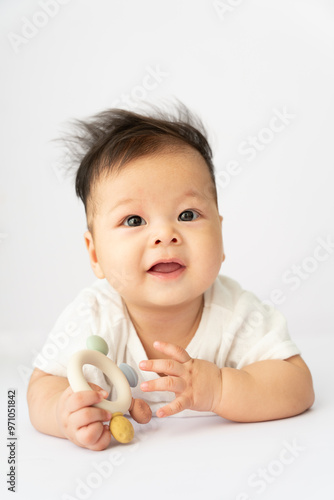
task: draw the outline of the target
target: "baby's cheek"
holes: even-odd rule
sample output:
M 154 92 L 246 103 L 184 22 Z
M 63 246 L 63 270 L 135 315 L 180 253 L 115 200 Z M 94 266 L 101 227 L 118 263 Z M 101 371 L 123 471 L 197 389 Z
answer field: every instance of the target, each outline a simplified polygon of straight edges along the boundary
M 120 268 L 115 267 L 109 274 L 107 277 L 108 281 L 113 288 L 120 294 L 122 295 L 122 294 L 128 287 L 130 283 L 130 274 L 127 270 Z
M 222 244 L 214 240 L 211 245 L 210 249 L 206 254 L 206 271 L 208 278 L 214 281 L 216 278 L 220 270 L 223 258 L 223 251 Z
M 134 260 L 133 255 L 129 255 L 129 245 L 125 245 L 118 242 L 114 241 L 109 243 L 108 250 L 105 256 L 105 265 L 107 268 L 106 276 L 108 281 L 114 289 L 121 293 L 131 284 L 131 276 L 133 282 L 133 275 L 132 264 Z
M 213 253 L 211 250 L 207 252 L 202 251 L 200 256 L 197 260 L 195 266 L 192 268 L 195 269 L 195 287 L 199 286 L 203 291 L 207 290 L 214 282 L 220 270 L 221 262 L 218 257 L 218 253 Z
M 216 230 L 217 231 L 208 231 L 198 243 L 198 248 L 206 259 L 211 262 L 213 266 L 220 265 L 222 259 L 223 249 L 222 239 L 220 231 Z

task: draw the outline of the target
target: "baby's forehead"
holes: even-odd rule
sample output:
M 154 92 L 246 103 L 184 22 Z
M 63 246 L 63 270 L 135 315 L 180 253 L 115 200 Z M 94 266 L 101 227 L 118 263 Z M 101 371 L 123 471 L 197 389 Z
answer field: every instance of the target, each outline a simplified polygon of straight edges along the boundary
M 107 170 L 99 176 L 95 185 L 97 191 L 101 190 L 104 186 L 115 187 L 122 185 L 122 189 L 130 188 L 135 189 L 146 182 L 154 181 L 160 184 L 176 184 L 180 185 L 195 182 L 197 183 L 207 179 L 211 178 L 210 172 L 205 160 L 199 152 L 188 146 L 181 149 L 164 151 L 153 154 L 143 155 L 119 166 L 115 166 Z M 151 185 L 152 189 L 155 186 Z
M 182 193 L 196 192 L 198 196 L 209 198 L 216 202 L 216 191 L 214 182 L 211 177 L 210 170 L 203 156 L 195 149 L 187 145 L 166 149 L 152 154 L 143 155 L 120 165 L 112 165 L 103 171 L 92 187 L 88 204 L 89 212 L 93 215 L 105 210 L 105 206 L 113 204 L 113 199 L 122 200 L 141 197 L 143 201 L 148 198 L 152 198 L 152 194 L 159 187 L 161 201 L 167 198 L 182 197 Z

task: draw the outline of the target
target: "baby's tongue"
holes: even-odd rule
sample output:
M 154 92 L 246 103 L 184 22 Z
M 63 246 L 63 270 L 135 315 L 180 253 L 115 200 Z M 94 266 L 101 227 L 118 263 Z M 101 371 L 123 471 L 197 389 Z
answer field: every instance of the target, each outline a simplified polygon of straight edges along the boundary
M 170 273 L 175 271 L 181 267 L 181 265 L 177 263 L 173 262 L 168 262 L 170 263 L 159 263 L 153 266 L 153 267 L 149 270 L 153 272 Z

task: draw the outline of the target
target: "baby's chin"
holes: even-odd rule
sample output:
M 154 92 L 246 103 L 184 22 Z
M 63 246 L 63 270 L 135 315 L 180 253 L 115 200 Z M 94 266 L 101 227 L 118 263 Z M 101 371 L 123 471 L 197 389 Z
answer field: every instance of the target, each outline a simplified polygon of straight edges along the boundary
M 169 308 L 170 310 L 175 311 L 175 308 L 185 306 L 196 300 L 200 299 L 203 295 L 203 293 L 197 293 L 197 294 L 186 292 L 186 291 L 182 293 L 174 291 L 174 293 L 172 292 L 157 293 L 147 297 L 139 296 L 134 297 L 124 296 L 122 297 L 126 304 L 130 306 L 134 305 L 138 308 L 149 311 L 154 311 L 167 312 Z
M 217 273 L 213 266 L 206 266 L 205 273 L 190 271 L 186 267 L 185 271 L 174 279 L 169 280 L 165 280 L 147 273 L 147 275 L 138 279 L 128 280 L 123 287 L 122 283 L 118 283 L 116 290 L 121 296 L 127 306 L 131 306 L 145 310 L 166 311 L 170 308 L 182 307 L 198 300 L 203 297 L 204 292 L 211 287 L 217 276 Z

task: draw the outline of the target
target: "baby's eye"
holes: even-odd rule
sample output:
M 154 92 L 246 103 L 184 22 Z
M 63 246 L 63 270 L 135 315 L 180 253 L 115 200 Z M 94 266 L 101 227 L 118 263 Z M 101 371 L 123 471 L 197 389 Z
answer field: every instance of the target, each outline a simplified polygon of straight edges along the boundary
M 147 224 L 146 223 L 146 221 L 141 217 L 137 215 L 132 215 L 128 217 L 123 221 L 124 226 L 125 225 L 131 227 L 136 227 Z
M 198 218 L 199 216 L 199 215 L 196 211 L 192 210 L 186 210 L 179 215 L 178 220 L 183 221 L 192 221 Z

